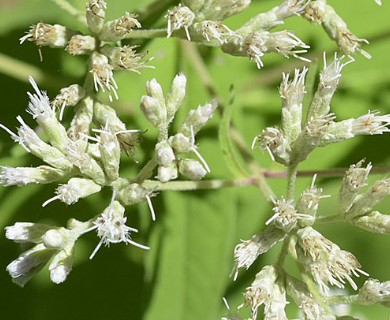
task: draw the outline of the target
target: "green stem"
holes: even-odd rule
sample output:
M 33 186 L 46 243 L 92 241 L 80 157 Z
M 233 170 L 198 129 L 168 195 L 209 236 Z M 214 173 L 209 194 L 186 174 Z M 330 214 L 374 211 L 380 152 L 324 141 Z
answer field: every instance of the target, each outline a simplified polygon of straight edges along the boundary
M 326 299 L 327 304 L 331 305 L 334 304 L 344 304 L 349 305 L 357 302 L 359 295 L 351 295 L 347 296 L 339 295 L 335 295 L 337 296 L 333 296 Z
M 276 265 L 278 268 L 283 269 L 283 265 L 288 253 L 289 244 L 290 244 L 291 235 L 289 235 L 284 239 L 282 248 L 279 254 L 278 259 Z
M 247 178 L 243 179 L 223 180 L 216 179 L 214 180 L 194 181 L 172 181 L 164 183 L 154 180 L 142 180 L 142 186 L 149 189 L 166 190 L 185 191 L 194 190 L 217 189 L 227 187 L 241 187 L 255 185 L 258 183 L 256 178 Z
M 134 180 L 134 182 L 140 184 L 153 175 L 153 172 L 157 165 L 157 161 L 155 155 L 151 158 L 141 170 L 137 176 Z
M 288 166 L 287 177 L 287 200 L 293 200 L 294 198 L 295 189 L 298 163 L 294 163 Z
M 338 222 L 345 222 L 345 219 L 340 215 L 337 214 L 335 215 L 324 217 L 320 217 L 316 219 L 315 224 L 335 223 Z
M 156 38 L 167 37 L 167 29 L 163 28 L 165 29 L 147 29 L 133 30 L 126 35 L 125 39 L 147 39 Z

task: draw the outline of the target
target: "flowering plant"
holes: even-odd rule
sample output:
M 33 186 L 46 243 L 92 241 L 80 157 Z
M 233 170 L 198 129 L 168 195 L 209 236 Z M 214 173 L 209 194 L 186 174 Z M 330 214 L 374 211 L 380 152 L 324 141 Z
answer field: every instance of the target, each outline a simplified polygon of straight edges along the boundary
M 21 245 L 21 251 L 12 255 L 4 265 L 13 282 L 28 291 L 34 284 L 50 282 L 61 285 L 50 290 L 79 287 L 86 300 L 94 300 L 89 287 L 102 288 L 111 285 L 115 293 L 109 303 L 117 303 L 125 297 L 126 304 L 109 317 L 139 319 L 348 319 L 363 318 L 356 306 L 389 307 L 388 277 L 382 278 L 373 258 L 347 242 L 361 238 L 374 247 L 375 241 L 368 235 L 389 234 L 389 220 L 384 202 L 390 190 L 387 176 L 371 178 L 373 173 L 387 172 L 385 151 L 378 160 L 360 146 L 390 132 L 390 115 L 386 114 L 387 97 L 369 101 L 347 71 L 372 61 L 367 39 L 356 35 L 341 12 L 325 0 L 294 0 L 274 1 L 271 7 L 246 0 L 170 1 L 125 4 L 116 9 L 113 3 L 102 0 L 76 1 L 52 0 L 64 16 L 53 22 L 44 21 L 41 16 L 19 39 L 21 47 L 33 50 L 43 69 L 31 67 L 5 55 L 0 70 L 29 81 L 26 101 L 12 114 L 2 118 L 0 185 L 6 238 Z M 73 306 L 76 313 L 76 296 L 47 315 L 58 317 L 66 307 Z M 358 5 L 383 14 L 374 2 L 361 0 Z M 56 62 L 62 76 L 56 76 L 44 67 Z M 100 306 L 87 317 L 103 318 L 104 306 Z M 360 107 L 355 110 L 339 107 L 349 99 Z M 51 51 L 64 60 L 60 63 L 53 58 Z M 100 271 L 82 273 L 83 267 Z M 302 24 L 312 32 L 299 31 Z M 319 44 L 325 33 L 330 37 Z M 345 304 L 351 309 L 339 310 Z

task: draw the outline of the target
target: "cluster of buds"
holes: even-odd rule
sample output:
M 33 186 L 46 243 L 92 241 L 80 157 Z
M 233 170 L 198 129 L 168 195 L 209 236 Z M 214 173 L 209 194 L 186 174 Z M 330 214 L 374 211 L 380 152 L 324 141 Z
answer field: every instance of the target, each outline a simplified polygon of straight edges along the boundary
M 267 150 L 272 159 L 286 166 L 298 163 L 306 159 L 310 152 L 316 148 L 343 141 L 359 135 L 370 135 L 381 134 L 389 131 L 390 115 L 379 116 L 377 112 L 369 113 L 360 117 L 336 122 L 334 114 L 330 112 L 330 102 L 339 82 L 342 68 L 353 60 L 342 64 L 343 57 L 339 58 L 336 55 L 334 59 L 328 66 L 324 60 L 324 68 L 320 75 L 320 79 L 317 90 L 308 108 L 307 116 L 305 122 L 302 116 L 302 103 L 305 91 L 304 80 L 307 71 L 306 67 L 302 71 L 296 70 L 292 81 L 289 76 L 285 74 L 280 89 L 282 101 L 282 128 L 267 128 L 253 140 L 253 148 L 257 144 L 263 149 Z
M 386 234 L 390 233 L 390 219 L 389 215 L 380 213 L 379 211 L 373 210 L 374 206 L 383 201 L 390 193 L 390 179 L 388 178 L 380 179 L 376 181 L 366 190 L 362 192 L 362 188 L 367 184 L 368 175 L 372 167 L 369 163 L 364 169 L 363 165 L 364 161 L 363 160 L 355 165 L 352 165 L 346 173 L 341 186 L 339 194 L 339 214 L 352 224 L 358 227 L 372 232 Z
M 359 39 L 349 31 L 345 22 L 340 18 L 332 7 L 326 4 L 326 0 L 317 1 L 303 0 L 285 0 L 280 4 L 267 12 L 258 14 L 236 30 L 232 30 L 221 22 L 226 18 L 241 12 L 249 6 L 250 0 L 235 0 L 228 3 L 220 0 L 206 1 L 200 0 L 198 1 L 186 1 L 169 10 L 166 16 L 167 22 L 167 36 L 185 37 L 190 41 L 195 41 L 210 46 L 220 47 L 226 53 L 237 56 L 247 56 L 256 64 L 259 69 L 264 66 L 262 58 L 267 52 L 275 52 L 287 58 L 291 56 L 310 63 L 310 60 L 300 55 L 307 52 L 308 46 L 294 34 L 286 30 L 275 32 L 269 32 L 274 28 L 283 24 L 285 19 L 295 15 L 302 15 L 309 21 L 321 24 L 332 39 L 336 41 L 343 53 L 350 56 L 358 51 L 368 58 L 371 56 L 361 48 L 362 43 L 368 43 L 363 39 Z
M 23 254 L 9 266 L 8 270 L 16 283 L 23 285 L 52 258 L 49 270 L 53 270 L 52 280 L 57 283 L 64 281 L 71 268 L 71 258 L 74 243 L 79 236 L 94 229 L 101 240 L 91 256 L 92 259 L 102 244 L 125 242 L 144 249 L 150 249 L 131 240 L 130 233 L 138 231 L 126 225 L 125 206 L 146 202 L 149 206 L 153 220 L 157 219 L 150 199 L 155 195 L 155 189 L 149 189 L 141 184 L 151 176 L 140 173 L 134 180 L 121 178 L 119 172 L 122 150 L 132 156 L 135 147 L 140 141 L 140 130 L 128 130 L 112 108 L 86 95 L 81 87 L 73 86 L 63 89 L 51 103 L 46 93 L 40 90 L 34 80 L 29 78 L 36 93 L 28 93 L 30 100 L 27 110 L 31 115 L 47 138 L 46 142 L 18 116 L 17 118 L 21 125 L 15 133 L 2 124 L 0 126 L 10 134 L 13 140 L 17 142 L 27 151 L 41 159 L 46 164 L 36 167 L 0 167 L 0 184 L 4 186 L 21 186 L 34 183 L 44 184 L 67 180 L 67 182 L 58 186 L 53 197 L 44 202 L 43 207 L 56 200 L 71 205 L 107 187 L 114 191 L 110 204 L 102 213 L 87 221 L 78 223 L 68 229 L 49 227 L 41 229 L 41 225 L 25 223 L 10 227 L 8 238 L 19 242 L 24 239 L 13 235 L 20 232 L 27 241 L 37 245 Z M 151 161 L 151 173 L 158 166 L 158 179 L 163 182 L 177 178 L 179 172 L 185 177 L 195 180 L 201 179 L 210 170 L 195 146 L 194 137 L 210 118 L 217 105 L 212 102 L 189 112 L 186 119 L 179 129 L 176 135 L 168 136 L 168 128 L 184 98 L 186 79 L 182 73 L 174 78 L 171 90 L 164 99 L 161 87 L 155 79 L 147 83 L 147 95 L 142 98 L 141 106 L 147 118 L 159 131 L 154 157 Z M 53 107 L 57 106 L 61 108 L 69 104 L 76 105 L 77 112 L 72 121 L 68 130 L 61 124 Z M 56 247 L 47 241 L 46 230 L 51 236 L 54 231 L 63 236 L 60 244 Z M 193 159 L 179 158 L 180 153 L 194 152 L 202 163 Z M 61 276 L 57 275 L 58 265 L 63 265 L 68 262 Z M 36 234 L 40 229 L 44 230 L 37 237 L 31 238 L 31 234 Z M 93 126 L 101 127 L 96 130 Z M 22 266 L 27 265 L 24 270 Z
M 206 162 L 198 151 L 195 142 L 195 136 L 211 117 L 217 106 L 215 102 L 208 103 L 195 109 L 190 111 L 182 124 L 174 135 L 169 135 L 169 126 L 183 101 L 185 93 L 186 79 L 183 74 L 179 74 L 174 79 L 172 85 L 168 94 L 164 97 L 162 89 L 159 83 L 154 79 L 147 83 L 147 96 L 143 96 L 141 100 L 141 107 L 146 117 L 150 122 L 158 131 L 158 142 L 155 147 L 155 160 L 158 166 L 158 170 L 157 179 L 162 182 L 167 182 L 177 178 L 179 173 L 192 180 L 198 180 L 204 177 L 210 170 Z M 197 156 L 199 160 L 187 158 L 181 158 L 180 155 L 189 153 L 192 152 Z
M 105 20 L 107 6 L 104 0 L 89 0 L 86 7 L 86 23 L 92 35 L 87 35 L 82 33 L 57 24 L 53 25 L 41 22 L 31 27 L 27 34 L 20 38 L 20 43 L 27 41 L 31 41 L 40 46 L 48 46 L 54 48 L 64 48 L 70 55 L 90 55 L 90 65 L 89 70 L 94 82 L 96 91 L 100 90 L 109 92 L 109 98 L 112 102 L 113 96 L 118 100 L 117 87 L 112 71 L 117 70 L 130 71 L 139 73 L 139 68 L 148 67 L 144 64 L 149 61 L 142 60 L 148 52 L 138 53 L 135 50 L 137 46 L 116 46 L 114 42 L 116 42 L 129 37 L 135 28 L 141 28 L 141 25 L 134 14 L 126 13 L 122 16 L 113 20 Z M 63 111 L 64 103 L 59 103 Z M 66 105 L 72 105 L 70 102 Z
M 265 53 L 271 52 L 275 52 L 287 57 L 292 56 L 305 61 L 310 61 L 298 55 L 307 51 L 308 46 L 292 33 L 287 31 L 273 32 L 268 31 L 281 23 L 287 18 L 293 15 L 302 13 L 308 1 L 295 1 L 285 0 L 278 6 L 266 13 L 259 14 L 234 32 L 229 27 L 222 23 L 222 20 L 239 13 L 248 7 L 251 1 L 246 0 L 236 0 L 227 4 L 223 1 L 217 0 L 213 1 L 184 1 L 184 5 L 180 4 L 167 12 L 166 18 L 168 22 L 167 33 L 169 38 L 176 31 L 175 35 L 181 36 L 180 30 L 184 29 L 186 38 L 210 46 L 220 46 L 223 51 L 233 55 L 248 56 L 251 60 L 255 62 L 258 68 L 264 67 L 261 58 Z
M 366 58 L 370 59 L 371 57 L 367 52 L 361 49 L 362 42 L 368 44 L 368 40 L 357 38 L 348 28 L 346 24 L 343 20 L 330 5 L 327 4 L 326 0 L 317 0 L 315 1 L 310 1 L 306 7 L 303 16 L 309 21 L 314 23 L 321 24 L 324 29 L 330 37 L 331 39 L 335 40 L 341 50 L 345 55 L 349 56 L 357 52 L 363 54 Z M 376 1 L 379 5 L 380 2 Z
M 16 284 L 23 286 L 51 260 L 49 265 L 50 277 L 54 283 L 59 283 L 64 282 L 72 268 L 73 254 L 74 245 L 80 233 L 78 228 L 71 228 L 56 227 L 48 225 L 35 223 L 27 223 L 19 222 L 12 226 L 6 227 L 6 238 L 30 247 L 31 248 L 23 253 L 15 260 L 7 266 L 7 270 Z

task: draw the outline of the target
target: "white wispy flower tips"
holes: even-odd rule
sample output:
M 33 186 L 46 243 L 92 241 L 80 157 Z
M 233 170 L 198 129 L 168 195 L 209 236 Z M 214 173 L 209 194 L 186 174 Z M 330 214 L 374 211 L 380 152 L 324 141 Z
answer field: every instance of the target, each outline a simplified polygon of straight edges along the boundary
M 117 92 L 118 86 L 114 78 L 113 73 L 113 68 L 108 62 L 108 58 L 104 55 L 94 52 L 92 55 L 92 66 L 90 72 L 92 73 L 94 82 L 95 89 L 97 92 L 100 88 L 104 92 L 109 91 L 109 99 L 112 103 L 113 99 L 111 93 L 115 94 L 114 95 L 115 99 L 118 99 L 118 95 Z
M 389 306 L 390 302 L 390 281 L 382 282 L 376 279 L 368 279 L 364 284 L 359 291 L 358 302 L 365 305 L 372 305 L 378 303 L 380 303 L 387 307 Z
M 328 285 L 334 285 L 343 289 L 347 280 L 355 291 L 358 287 L 351 276 L 359 277 L 359 273 L 368 276 L 368 274 L 360 269 L 361 265 L 353 254 L 347 251 L 342 250 L 335 244 L 321 235 L 319 232 L 310 227 L 306 227 L 297 231 L 298 241 L 296 245 L 296 249 L 299 261 L 302 263 L 306 271 L 312 274 L 314 279 L 324 293 L 328 293 L 329 290 Z
M 65 47 L 72 33 L 66 27 L 56 24 L 52 25 L 41 22 L 31 26 L 28 32 L 24 36 L 19 39 L 21 45 L 26 41 L 30 41 L 35 42 L 36 45 L 41 46 L 49 46 L 53 48 L 61 48 Z
M 382 4 L 381 0 L 375 0 L 376 3 L 381 6 Z
M 243 268 L 247 269 L 250 267 L 260 254 L 262 254 L 266 252 L 270 249 L 278 242 L 285 238 L 285 232 L 279 229 L 274 226 L 268 226 L 263 232 L 258 235 L 254 235 L 250 240 L 241 240 L 241 243 L 236 246 L 234 250 L 235 268 L 234 266 L 233 275 L 235 281 L 238 275 L 238 269 Z
M 5 231 L 6 231 L 5 235 L 7 239 L 12 240 L 18 243 L 27 242 L 37 243 L 41 241 L 42 236 L 49 230 L 53 227 L 45 224 L 41 224 L 26 222 L 16 222 L 13 226 L 9 226 L 5 227 Z
M 88 26 L 92 32 L 97 34 L 101 32 L 105 21 L 105 14 L 107 7 L 107 3 L 103 0 L 89 0 L 86 6 L 86 17 Z
M 278 17 L 281 21 L 282 20 L 292 15 L 299 15 L 303 11 L 310 1 L 311 0 L 285 0 L 278 6 L 276 11 L 275 13 Z
M 89 258 L 92 259 L 100 248 L 103 243 L 108 246 L 112 243 L 118 243 L 123 242 L 127 244 L 129 243 L 140 248 L 147 250 L 149 249 L 149 247 L 139 244 L 131 240 L 130 232 L 138 232 L 138 230 L 125 225 L 127 219 L 124 215 L 125 208 L 117 201 L 113 200 L 111 203 L 104 211 L 94 222 L 95 227 L 93 227 L 97 229 L 97 235 L 101 239 L 99 243 Z
M 245 38 L 244 45 L 245 50 L 250 60 L 254 61 L 259 69 L 263 67 L 264 65 L 261 58 L 267 52 L 276 52 L 287 58 L 291 56 L 304 61 L 310 62 L 309 59 L 300 56 L 297 54 L 305 53 L 310 46 L 307 45 L 291 32 L 285 31 L 275 32 L 271 33 L 267 31 L 254 32 Z M 295 47 L 299 47 L 303 49 L 296 50 Z
M 267 220 L 265 224 L 268 225 L 273 221 L 276 227 L 286 232 L 291 231 L 295 226 L 299 219 L 314 220 L 314 217 L 308 214 L 299 213 L 295 208 L 290 200 L 282 199 L 281 200 L 277 200 L 274 204 L 273 210 L 275 214 L 268 220 Z
M 187 7 L 180 4 L 171 10 L 168 10 L 168 14 L 164 17 L 168 20 L 167 31 L 167 38 L 171 37 L 172 33 L 177 30 L 184 28 L 188 41 L 191 41 L 190 33 L 189 32 L 189 28 L 193 23 L 195 18 L 195 14 Z
M 335 53 L 333 61 L 327 66 L 326 55 L 324 52 L 323 56 L 324 68 L 320 75 L 320 85 L 319 89 L 327 90 L 331 91 L 335 91 L 341 77 L 341 72 L 344 67 L 354 61 L 353 57 L 345 63 L 342 63 L 342 61 L 346 57 L 342 56 L 339 58 L 337 57 L 337 53 Z
M 46 92 L 40 90 L 34 79 L 30 75 L 29 80 L 35 92 L 33 94 L 29 92 L 27 93 L 30 99 L 27 111 L 32 115 L 33 119 L 40 118 L 55 117 L 54 111 L 51 108 L 49 99 Z
M 390 130 L 388 127 L 390 124 L 390 115 L 378 116 L 379 112 L 369 112 L 369 113 L 356 119 L 354 119 L 352 129 L 353 134 L 369 135 L 378 134 L 382 134 L 386 132 L 390 132 Z
M 211 41 L 216 40 L 220 44 L 227 42 L 227 38 L 235 34 L 232 30 L 231 30 L 225 25 L 218 21 L 212 21 L 206 20 L 206 21 L 199 22 L 200 28 L 197 23 L 197 28 L 199 27 L 202 35 L 207 41 Z
M 102 187 L 95 183 L 91 180 L 83 178 L 71 178 L 66 184 L 59 186 L 56 190 L 56 196 L 46 201 L 42 205 L 43 207 L 53 201 L 58 200 L 63 202 L 68 205 L 76 203 L 80 198 L 84 198 L 90 195 L 99 192 Z
M 276 269 L 272 266 L 265 266 L 256 276 L 255 281 L 246 290 L 244 294 L 245 298 L 245 304 L 251 308 L 252 312 L 252 318 L 256 320 L 259 307 L 264 304 L 264 319 L 268 319 L 287 320 L 284 308 L 287 304 L 285 290 L 277 281 L 278 277 Z

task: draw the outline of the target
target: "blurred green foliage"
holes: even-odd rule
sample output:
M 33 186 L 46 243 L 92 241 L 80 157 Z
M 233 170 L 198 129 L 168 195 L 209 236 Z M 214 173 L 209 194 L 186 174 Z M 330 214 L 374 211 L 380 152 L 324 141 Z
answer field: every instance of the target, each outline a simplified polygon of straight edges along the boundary
M 224 295 L 234 308 L 242 302 L 242 292 L 262 265 L 273 262 L 278 252 L 277 246 L 246 272 L 241 272 L 236 283 L 229 276 L 233 263 L 233 249 L 240 239 L 247 239 L 260 230 L 271 214 L 270 206 L 255 187 L 191 192 L 165 192 L 153 199 L 158 221 L 151 224 L 145 203 L 127 210 L 129 225 L 141 229 L 135 240 L 151 245 L 150 253 L 122 244 L 101 249 L 91 262 L 88 258 L 98 241 L 94 234 L 78 240 L 73 270 L 65 284 L 55 285 L 49 281 L 46 269 L 22 289 L 13 284 L 4 267 L 20 254 L 18 246 L 1 236 L 0 307 L 1 319 L 87 319 L 208 320 L 220 318 L 226 311 L 222 301 Z M 37 47 L 31 43 L 19 44 L 18 40 L 31 25 L 39 21 L 62 24 L 77 29 L 84 27 L 49 0 L 0 0 L 0 88 L 2 96 L 0 122 L 12 129 L 17 125 L 15 118 L 19 114 L 32 125 L 32 121 L 25 111 L 28 101 L 26 92 L 32 90 L 26 82 L 30 72 L 40 72 L 39 85 L 53 98 L 62 86 L 82 82 L 86 70 L 84 57 L 72 57 L 58 49 L 42 48 L 42 63 Z M 332 102 L 332 108 L 339 120 L 364 114 L 369 110 L 378 110 L 384 113 L 390 113 L 390 61 L 387 54 L 390 50 L 390 7 L 386 0 L 381 8 L 372 0 L 330 1 L 354 33 L 372 43 L 365 48 L 372 56 L 371 61 L 357 55 L 356 62 L 344 68 L 341 84 Z M 277 124 L 280 118 L 280 102 L 277 87 L 284 73 L 302 64 L 292 59 L 288 60 L 272 54 L 264 57 L 265 69 L 259 70 L 248 59 L 228 56 L 216 49 L 201 47 L 200 52 L 208 68 L 213 84 L 225 105 L 230 98 L 229 86 L 234 85 L 233 123 L 249 147 L 254 136 L 266 126 Z M 151 63 L 157 69 L 144 69 L 141 74 L 116 74 L 120 99 L 113 104 L 129 128 L 149 129 L 137 154 L 138 164 L 123 158 L 122 173 L 130 177 L 138 170 L 151 151 L 155 133 L 139 111 L 139 99 L 145 92 L 145 82 L 155 77 L 167 90 L 174 75 L 181 70 L 188 78 L 187 98 L 176 123 L 180 123 L 187 110 L 209 101 L 210 97 L 185 47 L 177 39 L 158 39 L 148 42 L 146 48 L 155 59 Z M 52 196 L 55 186 L 30 186 L 0 188 L 0 229 L 19 221 L 47 222 L 62 225 L 70 218 L 87 219 L 101 212 L 111 199 L 109 191 L 93 196 L 70 207 L 56 202 L 43 209 L 41 203 Z M 343 224 L 321 226 L 320 231 L 342 248 L 353 252 L 371 276 L 383 281 L 390 280 L 390 257 L 386 255 L 390 246 L 390 237 L 370 234 Z M 348 166 L 364 158 L 375 166 L 389 166 L 389 137 L 385 135 L 356 139 L 315 151 L 300 169 L 317 170 Z M 313 70 L 322 66 L 322 51 L 332 53 L 336 48 L 320 27 L 312 25 L 298 17 L 293 17 L 282 27 L 293 31 L 311 47 L 309 54 L 313 61 Z M 212 169 L 211 178 L 233 178 L 223 160 L 218 141 L 218 125 L 221 119 L 217 115 L 198 136 L 199 149 Z M 6 132 L 0 131 L 0 165 L 29 166 L 38 162 L 13 143 Z M 317 179 L 319 184 L 333 198 L 322 200 L 319 211 L 323 216 L 333 214 L 340 178 Z M 108 1 L 108 17 L 113 18 L 144 7 L 153 1 Z M 228 27 L 237 27 L 256 13 L 273 7 L 280 1 L 253 1 L 249 10 L 227 20 Z M 353 308 L 353 315 L 364 314 L 367 319 L 386 319 L 390 312 L 383 307 Z M 271 162 L 268 155 L 255 150 L 254 157 L 264 167 L 271 170 L 283 170 L 280 166 Z M 278 197 L 285 193 L 285 183 L 281 178 L 268 181 Z M 297 190 L 301 191 L 310 183 L 311 177 L 298 180 Z M 85 0 L 72 0 L 73 5 L 84 11 Z M 152 26 L 162 26 L 165 22 L 162 13 Z M 388 202 L 377 208 L 388 214 Z M 65 122 L 71 120 L 71 111 L 67 109 Z

